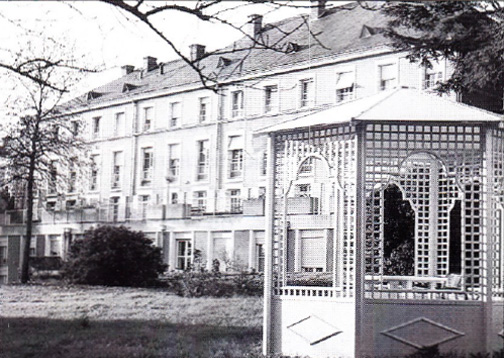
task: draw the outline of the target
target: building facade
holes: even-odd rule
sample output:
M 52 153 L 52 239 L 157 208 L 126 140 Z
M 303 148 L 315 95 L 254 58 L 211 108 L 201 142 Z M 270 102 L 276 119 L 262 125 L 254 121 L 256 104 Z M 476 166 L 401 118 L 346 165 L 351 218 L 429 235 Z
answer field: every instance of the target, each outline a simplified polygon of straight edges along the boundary
M 124 75 L 120 78 L 71 102 L 76 119 L 85 124 L 77 129 L 87 142 L 91 166 L 81 185 L 70 186 L 70 192 L 62 194 L 47 188 L 39 192 L 31 253 L 36 256 L 60 256 L 64 259 L 71 241 L 79 237 L 88 228 L 103 224 L 124 225 L 145 232 L 163 251 L 169 270 L 183 270 L 194 264 L 209 268 L 217 261 L 221 270 L 264 270 L 265 196 L 267 184 L 267 136 L 261 129 L 398 87 L 406 87 L 420 91 L 430 91 L 450 73 L 446 62 L 435 63 L 432 69 L 423 68 L 406 60 L 406 54 L 394 51 L 379 30 L 387 21 L 379 12 L 366 10 L 355 4 L 335 8 L 321 0 L 308 22 L 301 18 L 288 19 L 273 25 L 263 24 L 261 16 L 253 16 L 249 36 L 273 41 L 282 37 L 282 29 L 292 29 L 306 21 L 312 31 L 302 28 L 283 40 L 285 52 L 255 48 L 245 52 L 231 52 L 222 56 L 213 55 L 205 57 L 204 45 L 191 46 L 193 60 L 218 80 L 219 85 L 211 89 L 203 87 L 197 74 L 181 60 L 161 64 L 154 58 L 146 56 L 144 69 L 123 66 Z M 13 209 L 2 212 L 0 231 L 0 282 L 15 282 L 25 220 L 25 209 Z M 305 181 L 296 187 L 292 197 L 304 198 L 323 188 L 307 175 Z M 299 199 L 298 211 L 321 212 L 327 203 Z M 75 179 L 76 173 L 55 173 Z M 239 47 L 251 39 L 246 38 L 233 45 Z M 315 42 L 312 34 L 318 34 Z

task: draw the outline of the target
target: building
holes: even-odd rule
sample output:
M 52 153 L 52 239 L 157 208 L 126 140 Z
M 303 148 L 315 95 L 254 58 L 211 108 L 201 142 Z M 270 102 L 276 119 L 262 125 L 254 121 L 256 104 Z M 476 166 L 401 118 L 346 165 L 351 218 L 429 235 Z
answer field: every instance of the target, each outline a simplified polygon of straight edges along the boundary
M 36 213 L 32 254 L 38 256 L 65 256 L 70 242 L 89 228 L 101 224 L 125 225 L 144 232 L 162 249 L 170 270 L 182 270 L 198 263 L 210 269 L 217 259 L 221 270 L 263 270 L 265 255 L 265 195 L 267 184 L 267 135 L 261 129 L 293 119 L 307 116 L 333 106 L 363 98 L 398 87 L 407 87 L 419 92 L 430 90 L 449 73 L 449 65 L 441 61 L 431 69 L 422 68 L 406 59 L 405 54 L 394 51 L 379 30 L 387 21 L 379 12 L 366 10 L 354 4 L 336 8 L 320 0 L 308 22 L 312 32 L 302 30 L 305 18 L 291 18 L 272 25 L 262 23 L 262 16 L 251 16 L 250 36 L 268 38 L 272 43 L 283 36 L 281 30 L 301 29 L 282 40 L 286 51 L 282 52 L 261 49 L 204 57 L 205 47 L 200 44 L 191 45 L 191 56 L 220 81 L 215 91 L 203 87 L 196 72 L 180 60 L 163 63 L 146 56 L 144 69 L 124 65 L 122 77 L 72 101 L 72 111 L 86 124 L 79 130 L 89 143 L 89 154 L 93 163 L 84 187 L 71 186 L 71 191 L 62 196 L 49 187 L 40 192 Z M 0 230 L 1 282 L 16 281 L 18 260 L 24 228 L 25 210 L 4 210 Z M 328 204 L 321 201 L 299 199 L 298 211 L 320 212 Z M 304 198 L 323 187 L 314 185 L 308 179 L 295 188 L 295 197 Z M 236 46 L 246 45 L 250 39 L 244 38 Z M 70 181 L 75 179 L 76 173 L 68 173 Z M 312 164 L 306 163 L 306 172 Z

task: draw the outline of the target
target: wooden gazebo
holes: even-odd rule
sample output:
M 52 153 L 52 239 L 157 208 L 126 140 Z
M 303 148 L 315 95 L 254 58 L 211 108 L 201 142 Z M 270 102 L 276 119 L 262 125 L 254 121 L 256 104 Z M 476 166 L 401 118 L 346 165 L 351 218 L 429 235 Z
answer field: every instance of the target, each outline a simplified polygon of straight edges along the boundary
M 342 104 L 264 129 L 269 135 L 269 181 L 267 207 L 264 352 L 315 357 L 347 357 L 404 355 L 419 349 L 438 347 L 440 351 L 482 352 L 502 349 L 504 342 L 504 129 L 500 116 L 435 95 L 412 89 L 402 88 Z

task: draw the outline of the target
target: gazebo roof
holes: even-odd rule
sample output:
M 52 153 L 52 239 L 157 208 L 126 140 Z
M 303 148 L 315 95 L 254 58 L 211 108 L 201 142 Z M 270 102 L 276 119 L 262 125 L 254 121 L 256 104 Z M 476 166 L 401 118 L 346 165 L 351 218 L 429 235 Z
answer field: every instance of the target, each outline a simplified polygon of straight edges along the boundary
M 381 92 L 375 95 L 343 103 L 326 109 L 310 112 L 291 120 L 262 129 L 259 133 L 271 133 L 311 127 L 322 127 L 335 124 L 347 123 L 353 121 L 391 121 L 412 122 L 416 121 L 461 122 L 498 122 L 503 120 L 502 116 L 497 114 L 451 100 L 433 93 L 428 93 L 417 89 L 399 88 L 393 90 Z

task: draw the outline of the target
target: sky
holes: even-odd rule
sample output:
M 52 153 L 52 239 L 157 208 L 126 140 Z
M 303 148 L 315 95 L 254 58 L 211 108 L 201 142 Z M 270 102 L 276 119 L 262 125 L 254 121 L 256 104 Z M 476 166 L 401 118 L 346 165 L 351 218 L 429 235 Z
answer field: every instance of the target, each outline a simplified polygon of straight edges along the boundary
M 119 77 L 122 65 L 132 65 L 143 68 L 143 57 L 152 56 L 163 62 L 177 58 L 163 41 L 146 26 L 119 9 L 107 4 L 95 1 L 0 1 L 0 61 L 16 55 L 16 51 L 25 51 L 28 45 L 36 47 L 45 40 L 65 44 L 66 50 L 82 61 L 84 65 L 102 70 L 97 74 L 88 76 L 76 85 L 75 92 L 83 93 L 97 86 Z M 155 22 L 181 50 L 188 54 L 190 44 L 196 43 L 205 44 L 210 51 L 225 46 L 243 36 L 238 32 L 224 25 L 205 23 L 191 16 L 178 13 L 156 15 Z M 273 12 L 271 7 L 266 5 L 240 6 L 245 2 L 233 1 L 226 1 L 225 6 L 229 9 L 221 14 L 228 20 L 239 27 L 245 23 L 249 14 L 254 13 L 265 14 L 264 23 L 272 22 L 301 13 L 309 13 L 309 8 L 284 8 Z M 16 86 L 6 80 L 0 83 L 0 97 L 13 90 Z M 146 6 L 158 5 L 164 3 L 174 3 L 174 1 L 157 1 L 152 3 L 145 1 Z M 296 6 L 310 4 L 302 1 L 295 1 Z M 192 5 L 195 1 L 183 1 L 183 5 Z

